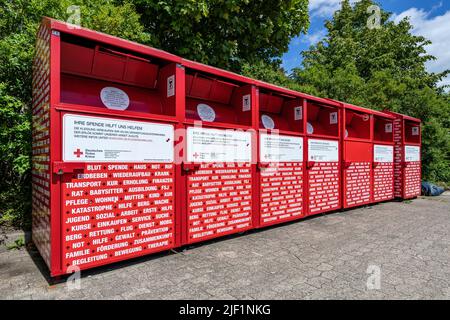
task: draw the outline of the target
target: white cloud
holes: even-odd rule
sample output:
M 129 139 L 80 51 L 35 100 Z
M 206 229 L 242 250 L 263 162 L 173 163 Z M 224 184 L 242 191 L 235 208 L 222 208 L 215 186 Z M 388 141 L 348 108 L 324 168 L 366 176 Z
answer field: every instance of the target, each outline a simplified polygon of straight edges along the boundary
M 440 16 L 430 17 L 431 11 L 427 13 L 424 9 L 411 8 L 401 13 L 393 16 L 393 20 L 397 23 L 408 16 L 413 27 L 412 34 L 423 36 L 432 42 L 432 44 L 426 47 L 428 53 L 436 57 L 437 61 L 429 61 L 427 64 L 427 69 L 431 72 L 441 72 L 446 69 L 450 69 L 450 10 Z M 450 84 L 450 76 L 449 76 L 440 84 Z
M 313 33 L 309 33 L 305 36 L 304 40 L 310 45 L 314 45 L 318 42 L 324 38 L 327 33 L 327 30 L 325 29 L 321 29 Z
M 310 0 L 309 3 L 309 9 L 311 17 L 323 17 L 328 18 L 332 16 L 335 11 L 340 9 L 342 0 Z M 353 4 L 359 0 L 351 0 L 350 3 Z
M 316 31 L 311 31 L 310 29 L 309 33 L 299 39 L 302 43 L 306 43 L 309 46 L 314 45 L 316 44 L 326 36 L 327 32 L 328 31 L 324 28 L 321 29 Z
M 337 10 L 341 7 L 340 6 L 342 0 L 310 0 L 309 3 L 309 8 L 311 16 L 329 17 L 330 16 Z
M 450 68 L 450 10 L 442 15 L 432 17 L 432 13 L 437 9 L 443 7 L 443 2 L 441 1 L 428 11 L 416 8 L 411 8 L 399 14 L 395 14 L 390 18 L 397 23 L 405 17 L 410 17 L 410 21 L 413 26 L 413 34 L 423 36 L 432 41 L 431 45 L 427 46 L 428 53 L 436 57 L 437 61 L 429 61 L 426 66 L 430 72 L 441 72 Z M 317 17 L 324 18 L 330 18 L 336 10 L 340 9 L 342 0 L 309 0 L 309 9 L 311 18 Z M 316 44 L 327 33 L 323 30 L 307 34 L 301 41 L 311 44 Z M 450 75 L 442 81 L 441 85 L 450 84 Z M 350 3 L 353 4 L 358 0 L 351 0 Z

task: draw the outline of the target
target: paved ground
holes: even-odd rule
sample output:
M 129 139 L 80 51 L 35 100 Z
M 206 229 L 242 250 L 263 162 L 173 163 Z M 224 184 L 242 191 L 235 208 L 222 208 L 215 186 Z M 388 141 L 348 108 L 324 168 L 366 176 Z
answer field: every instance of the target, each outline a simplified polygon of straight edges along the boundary
M 298 222 L 192 247 L 178 253 L 165 253 L 83 273 L 81 281 L 81 289 L 69 290 L 65 281 L 49 285 L 47 271 L 37 253 L 32 250 L 17 250 L 0 252 L 0 298 L 7 299 L 180 299 L 370 299 L 450 299 L 450 192 L 436 198 L 422 198 L 409 202 L 392 202 L 318 217 Z M 380 270 L 380 289 L 368 290 L 367 285 L 368 280 L 372 288 L 377 285 L 376 276 Z

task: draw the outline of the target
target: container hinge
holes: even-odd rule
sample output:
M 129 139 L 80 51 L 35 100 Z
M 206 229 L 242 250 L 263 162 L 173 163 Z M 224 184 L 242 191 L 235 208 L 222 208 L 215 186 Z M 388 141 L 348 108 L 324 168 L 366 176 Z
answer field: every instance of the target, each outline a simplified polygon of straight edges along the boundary
M 75 171 L 81 170 L 81 171 L 85 169 L 85 165 L 84 163 L 70 162 L 63 162 L 57 161 L 59 162 L 53 162 L 52 171 L 53 173 L 58 175 L 62 175 L 66 173 L 72 173 Z
M 185 163 L 183 162 L 182 166 L 184 171 L 188 172 L 190 171 L 194 171 L 199 169 L 201 165 L 200 163 Z

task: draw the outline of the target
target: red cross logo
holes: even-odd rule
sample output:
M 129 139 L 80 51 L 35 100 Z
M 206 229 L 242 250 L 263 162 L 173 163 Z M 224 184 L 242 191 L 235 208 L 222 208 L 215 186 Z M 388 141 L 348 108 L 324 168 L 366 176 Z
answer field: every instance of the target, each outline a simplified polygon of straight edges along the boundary
M 200 154 L 194 153 L 193 156 L 196 160 L 197 158 L 199 155 Z
M 80 158 L 82 154 L 83 156 L 84 153 L 79 149 L 78 149 L 72 154 L 76 155 L 77 158 Z

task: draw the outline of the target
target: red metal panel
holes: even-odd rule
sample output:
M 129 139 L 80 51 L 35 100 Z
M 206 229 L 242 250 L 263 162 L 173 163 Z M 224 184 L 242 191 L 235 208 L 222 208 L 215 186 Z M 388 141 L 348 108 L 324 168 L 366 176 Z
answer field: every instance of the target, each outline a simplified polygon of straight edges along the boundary
M 37 34 L 36 53 L 33 65 L 33 79 L 32 134 L 32 233 L 33 241 L 47 265 L 51 268 L 51 261 L 52 257 L 51 248 L 51 230 L 50 187 L 51 183 L 50 168 L 50 36 L 50 30 L 46 24 L 42 24 Z
M 130 104 L 126 111 L 161 114 L 163 110 L 161 98 L 158 92 L 151 90 L 135 87 L 131 87 L 124 85 L 112 84 L 111 82 L 69 75 L 64 75 L 61 79 L 61 102 L 71 104 L 85 105 L 98 108 L 104 110 L 108 110 L 102 102 L 99 94 L 104 87 L 113 86 L 126 92 L 130 99 Z
M 269 163 L 266 167 L 261 169 L 260 178 L 260 226 L 275 224 L 299 218 L 303 216 L 303 162 L 280 162 L 278 163 Z
M 302 218 L 304 214 L 304 141 L 303 135 L 305 108 L 303 99 L 298 98 L 298 94 L 294 95 L 288 95 L 282 90 L 272 87 L 271 90 L 258 90 L 258 120 L 257 124 L 259 131 L 258 142 L 258 169 L 257 173 L 258 207 L 254 210 L 258 212 L 257 226 L 262 227 Z
M 403 124 L 402 126 L 403 120 L 400 118 L 395 119 L 393 124 L 394 136 L 394 196 L 398 198 L 403 197 L 403 157 L 404 159 L 403 150 L 403 133 L 402 135 L 403 128 Z
M 132 50 L 141 54 L 150 55 L 162 59 L 177 63 L 181 63 L 182 59 L 179 57 L 165 51 L 150 47 L 127 40 L 118 38 L 110 35 L 81 27 L 74 28 L 73 25 L 60 21 L 45 17 L 42 22 L 50 25 L 51 29 L 60 31 L 69 34 L 74 35 L 100 43 L 119 47 L 128 50 Z
M 345 196 L 344 201 L 344 207 L 349 207 L 362 205 L 370 203 L 371 179 L 371 162 L 351 162 L 348 166 L 344 171 L 344 189 L 343 191 Z
M 309 195 L 308 202 L 308 215 L 318 214 L 324 212 L 335 210 L 340 208 L 340 167 L 338 162 L 315 162 L 313 167 L 308 169 L 308 191 Z
M 421 192 L 421 161 L 415 161 L 413 162 L 409 162 L 405 163 L 404 170 L 404 186 L 403 184 L 404 192 L 404 199 L 420 196 Z
M 370 203 L 371 197 L 371 191 L 372 179 L 371 174 L 372 152 L 372 144 L 364 142 L 344 141 L 344 151 L 343 186 L 344 201 L 343 205 L 345 208 L 362 205 Z
M 243 231 L 253 228 L 253 189 L 256 166 L 252 163 L 252 146 L 256 140 L 253 131 L 249 130 L 253 124 L 253 118 L 255 107 L 255 87 L 236 81 L 235 77 L 216 79 L 216 75 L 222 77 L 228 73 L 219 73 L 215 68 L 189 63 L 194 69 L 188 69 L 186 85 L 186 132 L 183 145 L 186 151 L 183 155 L 184 202 L 183 207 L 186 225 L 183 229 L 182 244 L 192 243 Z
M 373 202 L 379 202 L 389 200 L 394 198 L 393 186 L 394 180 L 394 167 L 393 163 L 385 162 L 374 163 L 373 176 L 374 174 L 373 193 Z
M 395 144 L 394 151 L 394 197 L 406 199 L 415 197 L 421 195 L 421 172 L 420 149 L 421 142 L 420 127 L 420 120 L 396 113 L 388 112 L 396 117 L 393 128 L 394 130 L 394 140 Z M 407 147 L 417 150 L 417 159 L 410 159 L 406 152 Z M 414 128 L 418 128 L 413 132 Z
M 342 199 L 341 173 L 341 158 L 342 160 L 341 140 L 343 116 L 339 103 L 327 100 L 330 104 L 320 104 L 308 101 L 307 106 L 305 123 L 307 132 L 306 145 L 305 150 L 307 163 L 306 164 L 306 215 L 312 215 L 335 210 L 341 208 Z
M 72 174 L 64 174 L 62 182 L 63 248 L 63 268 L 76 265 L 84 269 L 111 262 L 168 249 L 174 246 L 174 164 L 142 163 L 90 163 L 81 165 L 83 169 Z
M 62 129 L 61 128 L 60 114 L 55 110 L 54 106 L 60 102 L 60 67 L 61 61 L 60 49 L 61 41 L 59 32 L 52 30 L 51 41 L 51 53 L 50 86 L 51 90 L 50 95 L 50 139 L 51 143 L 50 152 L 50 164 L 61 160 L 61 146 L 60 141 Z M 52 255 L 50 271 L 52 275 L 62 274 L 61 253 L 62 248 L 61 237 L 61 211 L 60 201 L 61 197 L 60 188 L 60 181 L 59 177 L 51 174 L 51 188 L 50 192 L 51 196 L 51 249 Z
M 250 163 L 204 163 L 196 170 L 191 170 L 187 177 L 187 209 L 188 231 L 187 243 L 192 243 L 247 230 L 252 228 L 252 175 Z

